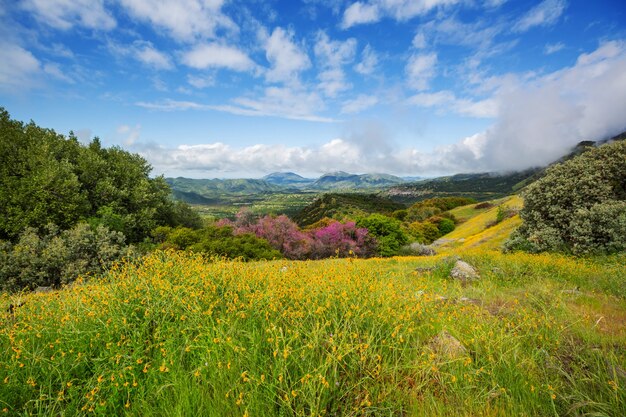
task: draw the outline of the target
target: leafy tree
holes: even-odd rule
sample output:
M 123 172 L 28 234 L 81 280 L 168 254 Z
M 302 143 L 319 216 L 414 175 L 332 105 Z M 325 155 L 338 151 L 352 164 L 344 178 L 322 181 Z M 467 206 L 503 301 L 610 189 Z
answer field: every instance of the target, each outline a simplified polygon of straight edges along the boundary
M 396 255 L 402 246 L 406 244 L 408 239 L 401 227 L 401 222 L 395 219 L 379 214 L 372 214 L 366 217 L 359 218 L 356 223 L 357 226 L 368 230 L 371 235 L 375 238 L 378 243 L 377 251 L 379 255 L 384 257 Z
M 505 246 L 506 250 L 524 249 L 532 252 L 551 251 L 561 251 L 579 254 L 598 252 L 614 252 L 626 249 L 626 162 L 626 141 L 618 141 L 595 148 L 565 162 L 554 166 L 547 170 L 544 177 L 528 186 L 524 194 L 524 206 L 520 213 L 523 223 L 513 234 Z
M 26 124 L 11 119 L 7 111 L 0 107 L 0 238 L 15 241 L 24 230 L 31 227 L 42 233 L 47 224 L 53 223 L 63 230 L 70 229 L 80 221 L 88 220 L 93 226 L 101 225 L 124 234 L 129 242 L 141 242 L 151 230 L 160 225 L 200 227 L 202 220 L 187 206 L 173 202 L 170 196 L 170 190 L 163 177 L 149 178 L 151 167 L 141 156 L 127 152 L 117 147 L 103 148 L 97 137 L 87 146 L 82 146 L 71 132 L 68 138 L 49 129 L 42 128 L 32 123 Z

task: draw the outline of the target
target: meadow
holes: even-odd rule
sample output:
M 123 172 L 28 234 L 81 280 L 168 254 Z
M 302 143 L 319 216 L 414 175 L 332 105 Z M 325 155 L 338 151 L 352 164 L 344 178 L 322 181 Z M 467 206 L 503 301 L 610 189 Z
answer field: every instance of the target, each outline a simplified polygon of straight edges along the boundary
M 331 259 L 319 261 L 231 261 L 180 252 L 155 252 L 142 259 L 118 264 L 103 279 L 81 280 L 58 292 L 0 295 L 0 415 L 253 416 L 483 416 L 626 415 L 626 257 L 622 254 L 608 257 L 576 258 L 560 255 L 502 254 L 493 247 L 519 220 L 516 216 L 490 228 L 475 225 L 495 209 L 470 213 L 466 207 L 467 220 L 436 257 L 399 257 L 388 259 Z M 476 267 L 482 279 L 465 285 L 448 277 L 458 255 Z M 436 340 L 444 329 L 464 346 L 462 350 L 444 349 Z

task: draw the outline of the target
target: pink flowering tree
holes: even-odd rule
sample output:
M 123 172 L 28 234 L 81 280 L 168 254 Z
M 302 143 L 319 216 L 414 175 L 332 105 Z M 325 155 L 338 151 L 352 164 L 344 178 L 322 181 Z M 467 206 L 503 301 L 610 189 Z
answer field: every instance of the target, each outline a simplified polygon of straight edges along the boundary
M 324 227 L 311 231 L 314 243 L 313 250 L 311 254 L 311 258 L 319 259 L 334 256 L 345 257 L 350 256 L 367 257 L 371 256 L 375 253 L 376 245 L 376 241 L 369 234 L 367 229 L 363 228 L 357 228 L 355 222 L 350 221 L 345 223 L 334 222 Z

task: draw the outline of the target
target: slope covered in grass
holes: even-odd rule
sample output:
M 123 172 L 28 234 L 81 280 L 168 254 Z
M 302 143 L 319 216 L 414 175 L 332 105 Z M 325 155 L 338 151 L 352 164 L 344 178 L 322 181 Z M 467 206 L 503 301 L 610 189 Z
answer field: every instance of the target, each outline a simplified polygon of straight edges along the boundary
M 480 249 L 456 252 L 477 268 L 483 279 L 467 286 L 447 278 L 454 259 L 447 255 L 368 260 L 342 259 L 303 262 L 283 261 L 247 263 L 206 259 L 183 253 L 157 252 L 136 263 L 121 264 L 103 280 L 79 284 L 51 294 L 0 295 L 0 411 L 10 415 L 248 416 L 377 415 L 405 416 L 462 415 L 626 415 L 626 335 L 623 328 L 626 317 L 624 257 L 581 260 L 555 255 L 501 254 Z M 467 351 L 456 356 L 449 356 L 432 341 L 443 329 L 459 340 Z

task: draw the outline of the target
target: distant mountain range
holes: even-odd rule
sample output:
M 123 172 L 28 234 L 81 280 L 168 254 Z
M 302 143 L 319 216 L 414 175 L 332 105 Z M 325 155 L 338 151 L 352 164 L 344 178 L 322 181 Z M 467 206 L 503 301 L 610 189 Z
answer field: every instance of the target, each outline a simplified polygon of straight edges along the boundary
M 306 178 L 292 172 L 274 172 L 260 179 L 209 179 L 167 178 L 167 183 L 171 186 L 174 197 L 192 204 L 204 204 L 209 205 L 223 203 L 225 196 L 248 196 L 264 194 L 297 193 L 343 192 L 374 193 L 400 203 L 411 203 L 433 197 L 454 196 L 464 196 L 482 200 L 492 199 L 515 193 L 542 176 L 547 167 L 539 167 L 523 171 L 508 173 L 483 173 L 461 174 L 430 179 L 421 179 L 417 177 L 407 177 L 403 178 L 387 174 L 353 174 L 340 171 L 325 174 L 316 179 Z M 562 162 L 582 153 L 591 147 L 600 145 L 608 141 L 626 139 L 626 131 L 618 136 L 598 142 L 588 141 L 581 142 L 555 163 Z
M 264 193 L 281 193 L 333 191 L 361 191 L 374 190 L 404 183 L 408 180 L 396 176 L 385 174 L 351 174 L 342 171 L 325 174 L 317 179 L 306 178 L 292 172 L 276 172 L 259 179 L 193 179 L 180 177 L 176 178 L 166 178 L 166 182 L 171 186 L 174 197 L 192 204 L 215 204 L 225 195 L 248 195 Z

